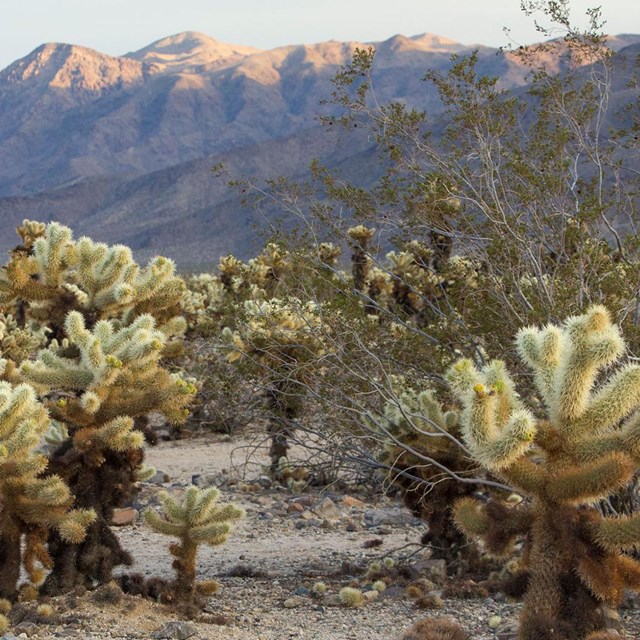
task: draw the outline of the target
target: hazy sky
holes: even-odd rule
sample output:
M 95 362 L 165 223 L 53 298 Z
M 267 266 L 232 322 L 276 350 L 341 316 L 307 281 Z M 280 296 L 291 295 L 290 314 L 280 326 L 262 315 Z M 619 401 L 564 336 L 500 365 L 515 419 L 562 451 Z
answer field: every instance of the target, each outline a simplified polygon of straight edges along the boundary
M 330 39 L 369 41 L 382 40 L 398 33 L 410 36 L 426 32 L 435 33 L 465 43 L 478 43 L 499 46 L 507 43 L 502 27 L 511 26 L 513 37 L 519 44 L 537 40 L 532 21 L 520 12 L 520 0 L 0 0 L 0 68 L 25 55 L 44 42 L 65 42 L 87 46 L 114 56 L 138 49 L 162 37 L 187 30 L 200 31 L 225 42 L 268 48 L 287 44 L 317 42 Z M 584 9 L 595 4 L 601 4 L 609 33 L 640 33 L 640 0 L 571 0 L 572 10 L 577 19 L 584 14 Z

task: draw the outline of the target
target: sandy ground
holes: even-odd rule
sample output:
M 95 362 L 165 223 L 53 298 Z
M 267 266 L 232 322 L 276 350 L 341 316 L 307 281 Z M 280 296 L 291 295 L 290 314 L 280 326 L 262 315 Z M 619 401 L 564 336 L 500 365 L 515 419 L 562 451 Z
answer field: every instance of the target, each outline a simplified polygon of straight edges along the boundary
M 148 450 L 146 462 L 166 474 L 168 483 L 145 484 L 135 506 L 142 509 L 146 503 L 153 505 L 160 489 L 179 492 L 194 479 L 211 484 L 222 484 L 223 500 L 232 500 L 246 508 L 247 518 L 238 524 L 227 544 L 215 548 L 205 547 L 199 552 L 198 578 L 218 580 L 221 590 L 208 601 L 204 622 L 191 623 L 181 637 L 214 640 L 281 640 L 299 638 L 319 640 L 400 640 L 403 631 L 416 620 L 429 616 L 449 615 L 461 622 L 475 640 L 506 640 L 512 636 L 520 605 L 506 602 L 502 598 L 445 599 L 443 608 L 432 611 L 416 610 L 401 588 L 392 588 L 361 608 L 347 609 L 333 603 L 340 588 L 350 585 L 362 586 L 367 580 L 351 577 L 342 570 L 343 563 L 364 565 L 387 556 L 398 558 L 412 552 L 424 528 L 391 498 L 349 494 L 365 504 L 343 505 L 344 496 L 325 492 L 295 495 L 281 488 L 264 488 L 248 494 L 237 480 L 247 451 L 253 451 L 247 474 L 255 478 L 266 453 L 245 441 L 230 442 L 219 436 L 163 443 Z M 166 607 L 128 595 L 116 604 L 95 603 L 89 594 L 52 599 L 55 614 L 51 621 L 24 622 L 12 631 L 17 637 L 106 639 L 111 638 L 159 638 L 164 624 L 181 619 Z M 150 530 L 139 517 L 134 524 L 116 528 L 123 545 L 135 557 L 135 565 L 128 570 L 168 578 L 173 576 L 167 538 Z M 620 613 L 627 638 L 640 637 L 640 614 L 634 608 Z M 321 599 L 311 597 L 307 592 L 317 580 L 327 583 L 327 594 Z M 364 543 L 374 538 L 383 541 L 377 548 L 365 548 Z M 298 501 L 302 507 L 290 506 Z

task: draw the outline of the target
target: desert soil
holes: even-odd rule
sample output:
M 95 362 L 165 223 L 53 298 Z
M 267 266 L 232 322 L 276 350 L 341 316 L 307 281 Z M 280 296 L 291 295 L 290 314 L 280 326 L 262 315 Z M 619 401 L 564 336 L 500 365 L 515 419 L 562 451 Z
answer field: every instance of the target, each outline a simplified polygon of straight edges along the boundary
M 246 509 L 246 518 L 238 524 L 227 544 L 215 548 L 205 547 L 199 553 L 198 578 L 218 580 L 221 590 L 209 599 L 203 620 L 177 625 L 182 620 L 167 607 L 138 597 L 126 596 L 116 603 L 96 603 L 91 592 L 51 599 L 54 613 L 50 620 L 28 617 L 4 637 L 102 639 L 113 638 L 140 639 L 167 638 L 191 638 L 195 640 L 279 640 L 305 638 L 316 640 L 397 640 L 414 621 L 430 616 L 449 616 L 460 622 L 475 640 L 512 639 L 520 605 L 495 597 L 469 599 L 445 599 L 441 608 L 429 611 L 417 610 L 402 588 L 391 586 L 377 598 L 354 610 L 336 605 L 336 595 L 343 586 L 364 586 L 367 582 L 363 576 L 349 576 L 349 566 L 362 565 L 388 557 L 399 559 L 415 552 L 412 561 L 428 567 L 428 552 L 416 550 L 423 528 L 397 501 L 383 496 L 315 490 L 296 495 L 282 488 L 247 483 L 258 476 L 267 451 L 244 440 L 229 441 L 221 436 L 161 443 L 148 449 L 146 463 L 160 470 L 153 481 L 144 484 L 134 506 L 139 511 L 157 503 L 157 494 L 161 489 L 179 493 L 194 480 L 202 485 L 220 485 L 224 500 L 234 501 Z M 132 524 L 115 528 L 123 545 L 135 557 L 135 565 L 126 571 L 171 579 L 172 571 L 167 538 L 150 530 L 139 515 Z M 632 605 L 619 613 L 626 638 L 640 637 L 640 614 Z M 327 594 L 315 599 L 309 591 L 318 580 L 327 584 Z M 376 539 L 382 542 L 376 548 L 365 548 L 365 542 Z M 249 465 L 241 465 L 249 452 Z

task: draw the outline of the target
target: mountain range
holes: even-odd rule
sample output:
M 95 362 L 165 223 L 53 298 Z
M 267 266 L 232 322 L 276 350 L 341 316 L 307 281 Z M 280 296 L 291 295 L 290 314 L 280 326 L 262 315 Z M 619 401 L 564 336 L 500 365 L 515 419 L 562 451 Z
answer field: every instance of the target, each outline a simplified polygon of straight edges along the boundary
M 512 54 L 480 45 L 466 46 L 429 33 L 411 37 L 397 35 L 379 43 L 335 42 L 289 46 L 268 50 L 225 44 L 198 32 L 183 32 L 157 41 L 137 51 L 115 57 L 70 44 L 46 43 L 0 72 L 0 252 L 16 244 L 12 229 L 24 218 L 61 221 L 72 226 L 76 232 L 112 243 L 128 243 L 140 258 L 160 252 L 189 267 L 212 263 L 229 250 L 244 257 L 260 243 L 251 227 L 263 228 L 270 222 L 251 209 L 242 208 L 239 197 L 211 173 L 211 167 L 222 161 L 231 173 L 262 179 L 277 176 L 304 177 L 313 157 L 328 166 L 348 171 L 365 163 L 375 174 L 374 145 L 364 131 L 351 134 L 347 144 L 338 132 L 321 127 L 316 118 L 328 110 L 319 103 L 332 92 L 331 79 L 350 60 L 356 47 L 374 46 L 376 53 L 373 82 L 378 101 L 397 100 L 437 117 L 443 109 L 432 86 L 422 81 L 426 69 L 444 70 L 451 65 L 451 56 L 478 50 L 480 74 L 497 76 L 501 87 L 514 90 L 527 84 L 528 69 Z M 611 37 L 607 44 L 626 61 L 640 49 L 640 34 Z M 561 62 L 554 60 L 551 71 L 562 72 Z

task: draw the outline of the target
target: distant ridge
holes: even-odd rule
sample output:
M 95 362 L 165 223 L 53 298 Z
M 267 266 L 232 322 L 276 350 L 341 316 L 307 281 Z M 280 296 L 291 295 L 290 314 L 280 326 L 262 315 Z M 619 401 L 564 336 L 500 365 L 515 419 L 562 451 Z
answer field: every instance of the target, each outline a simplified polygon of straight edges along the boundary
M 399 34 L 379 43 L 329 41 L 263 50 L 223 43 L 195 30 L 164 37 L 137 51 L 113 57 L 85 47 L 60 43 L 46 43 L 0 72 L 0 251 L 14 245 L 13 225 L 25 217 L 63 220 L 84 233 L 112 242 L 127 242 L 141 255 L 164 252 L 179 260 L 209 262 L 228 249 L 243 254 L 249 248 L 251 223 L 266 224 L 266 220 L 240 207 L 237 197 L 219 182 L 214 184 L 208 167 L 223 160 L 233 171 L 260 179 L 282 175 L 304 176 L 310 160 L 318 156 L 328 167 L 339 168 L 364 185 L 374 179 L 378 169 L 373 142 L 363 130 L 345 140 L 340 132 L 327 133 L 318 126 L 317 115 L 330 112 L 319 103 L 334 90 L 330 80 L 351 59 L 355 47 L 376 47 L 373 83 L 379 102 L 394 100 L 425 112 L 438 127 L 442 107 L 432 86 L 422 81 L 426 69 L 448 70 L 452 54 L 478 50 L 478 73 L 498 77 L 501 88 L 512 89 L 525 86 L 529 71 L 514 55 L 489 47 L 464 45 L 430 33 L 409 37 Z M 640 42 L 640 35 L 625 34 L 609 38 L 611 47 L 616 50 L 613 103 L 624 94 Z M 562 71 L 562 65 L 555 62 L 551 72 Z
M 124 57 L 155 65 L 164 70 L 170 69 L 176 71 L 197 70 L 202 67 L 212 68 L 232 63 L 244 57 L 260 52 L 258 48 L 228 44 L 221 42 L 201 33 L 194 31 L 187 31 L 160 39 L 137 51 L 128 53 Z

